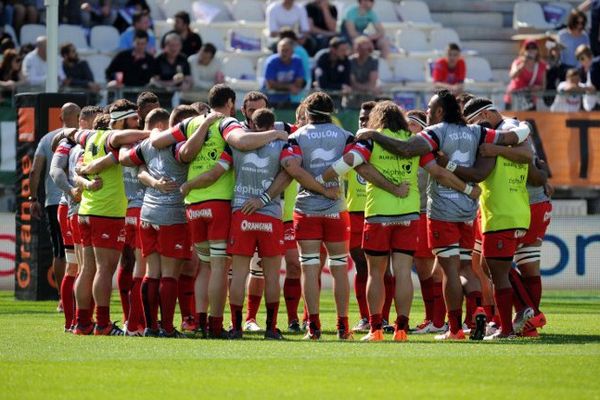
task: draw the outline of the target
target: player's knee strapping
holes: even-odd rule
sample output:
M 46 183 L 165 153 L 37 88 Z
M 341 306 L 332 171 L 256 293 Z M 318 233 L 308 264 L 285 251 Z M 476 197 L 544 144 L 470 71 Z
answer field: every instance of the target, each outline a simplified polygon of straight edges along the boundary
M 263 279 L 264 277 L 263 269 L 262 268 L 259 264 L 255 264 L 253 263 L 250 267 L 250 275 L 255 278 Z
M 447 258 L 455 256 L 460 256 L 460 248 L 458 244 L 458 243 L 447 246 L 432 249 L 433 254 L 438 257 Z
M 198 257 L 201 262 L 209 263 L 210 261 L 210 252 L 209 247 L 207 242 L 203 242 L 205 243 L 195 243 L 194 246 L 196 253 Z
M 472 259 L 472 250 L 463 248 L 460 248 L 459 250 L 460 256 L 460 260 L 463 261 L 471 261 Z
M 227 246 L 226 242 L 212 242 L 214 243 L 210 243 L 210 257 L 227 257 Z
M 319 266 L 320 264 L 320 254 L 318 253 L 307 253 L 305 254 L 300 254 L 299 259 L 300 259 L 300 263 L 302 267 L 315 266 Z
M 341 254 L 339 255 L 332 255 L 328 257 L 328 266 L 330 269 L 334 267 L 343 267 L 347 266 L 348 260 L 348 255 L 346 254 Z
M 73 249 L 66 249 L 65 252 L 65 259 L 68 264 L 76 264 L 78 263 L 76 255 Z
M 482 244 L 481 240 L 475 240 L 474 244 L 473 253 L 481 255 L 482 249 Z
M 532 263 L 539 262 L 541 257 L 541 247 L 525 246 L 518 249 L 515 254 L 513 259 L 515 263 L 519 266 L 526 264 Z

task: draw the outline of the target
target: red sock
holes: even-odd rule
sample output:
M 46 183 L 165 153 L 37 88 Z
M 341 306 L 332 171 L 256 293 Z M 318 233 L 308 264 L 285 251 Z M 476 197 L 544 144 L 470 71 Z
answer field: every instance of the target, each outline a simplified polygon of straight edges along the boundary
M 313 333 L 315 329 L 319 329 L 320 331 L 321 326 L 320 317 L 319 319 L 319 314 L 309 314 L 308 318 L 309 324 L 309 330 Z
M 117 284 L 119 291 L 123 313 L 123 321 L 126 321 L 129 315 L 130 307 L 130 303 L 129 299 L 130 293 L 133 283 L 133 270 L 127 270 L 123 267 L 119 267 L 117 275 Z
M 231 317 L 231 321 L 233 328 L 234 329 L 240 331 L 242 330 L 242 321 L 243 305 L 235 305 L 230 303 Z
M 336 326 L 337 330 L 342 330 L 345 332 L 349 332 L 349 328 L 348 317 L 344 317 L 338 316 L 337 319 L 337 324 Z
M 500 320 L 500 326 L 503 334 L 509 334 L 513 332 L 512 323 L 512 301 L 513 289 L 509 287 L 510 288 L 496 289 L 494 294 Z
M 203 328 L 206 329 L 207 327 L 207 322 L 208 318 L 207 313 L 203 312 L 201 312 L 196 314 L 196 319 L 199 328 Z
M 495 306 L 493 305 L 485 305 L 483 307 L 486 314 L 486 318 L 488 322 L 491 322 L 493 320 L 495 313 Z
M 194 290 L 195 282 L 195 277 L 193 276 L 185 275 L 181 274 L 179 278 L 178 283 L 178 299 L 182 318 L 184 318 L 195 315 L 195 294 Z
M 360 316 L 360 319 L 369 318 L 369 311 L 367 301 L 366 292 L 366 288 L 368 276 L 367 274 L 358 274 L 358 272 L 355 276 L 354 285 L 354 289 L 356 298 L 358 303 Z
M 147 328 L 154 330 L 159 329 L 158 322 L 159 294 L 159 288 L 160 280 L 155 278 L 144 277 L 142 283 L 142 288 L 141 286 L 143 304 L 144 314 Z
M 110 320 L 110 307 L 108 306 L 96 306 L 96 324 L 100 327 L 105 327 L 109 325 L 110 325 L 111 321 Z
M 251 320 L 256 320 L 257 313 L 261 302 L 262 296 L 248 295 L 247 298 L 247 304 L 248 302 L 246 318 L 245 319 L 246 321 Z
M 534 308 L 534 305 L 524 284 L 523 279 L 519 272 L 515 269 L 511 268 L 509 275 L 509 280 L 511 284 L 513 291 L 513 295 L 511 300 L 514 305 L 517 312 L 521 311 L 527 307 Z
M 408 331 L 409 327 L 409 319 L 408 317 L 403 315 L 399 315 L 396 320 L 395 323 L 395 330 L 399 330 Z
M 466 295 L 466 309 L 465 322 L 470 329 L 474 327 L 473 315 L 477 307 L 481 306 L 482 296 L 481 291 L 472 291 Z
M 385 299 L 382 311 L 382 315 L 383 319 L 389 322 L 389 315 L 391 307 L 395 294 L 395 278 L 391 275 L 385 275 L 384 277 L 385 295 Z
M 435 327 L 441 327 L 444 325 L 446 314 L 446 308 L 444 299 L 443 294 L 443 287 L 442 282 L 435 282 L 433 288 L 434 303 L 433 314 L 433 319 L 432 321 Z
M 279 304 L 279 302 L 274 302 L 272 303 L 266 303 L 267 318 L 266 321 L 266 327 L 265 329 L 275 332 L 277 328 L 277 319 Z
M 208 319 L 209 332 L 216 337 L 219 337 L 221 334 L 223 330 L 223 317 L 217 317 L 209 316 Z
M 434 316 L 433 313 L 435 304 L 434 303 L 435 299 L 434 294 L 434 287 L 435 283 L 433 277 L 420 281 L 421 291 L 425 309 L 425 320 L 432 321 Z
M 382 325 L 382 315 L 380 314 L 372 314 L 369 316 L 370 330 L 371 332 L 375 332 L 377 330 L 381 330 L 383 326 Z
M 84 328 L 89 326 L 92 324 L 91 315 L 91 311 L 88 309 L 84 309 L 76 308 L 76 317 L 77 325 Z
M 69 329 L 72 323 L 74 317 L 75 309 L 75 305 L 73 301 L 73 289 L 75 280 L 74 276 L 65 275 L 61 283 L 60 292 L 61 297 L 63 305 L 64 314 L 65 320 L 65 329 Z
M 462 329 L 462 309 L 458 309 L 456 310 L 452 310 L 448 311 L 448 316 L 449 328 L 451 333 L 455 334 L 460 330 Z
M 141 276 L 133 279 L 133 284 L 130 293 L 130 312 L 128 318 L 128 331 L 135 331 L 141 329 L 145 326 L 141 290 L 142 280 Z
M 540 305 L 542 293 L 542 285 L 541 276 L 531 276 L 524 278 L 524 283 L 528 293 L 532 301 L 536 316 L 540 313 L 539 307 Z
M 174 329 L 173 322 L 177 299 L 178 288 L 177 279 L 170 277 L 164 277 L 160 279 L 159 293 L 161 316 L 161 325 L 164 330 L 171 333 Z
M 301 283 L 300 279 L 294 279 L 286 278 L 284 282 L 283 289 L 283 293 L 285 301 L 288 318 L 288 323 L 294 320 L 298 320 L 298 306 L 300 301 L 301 295 Z

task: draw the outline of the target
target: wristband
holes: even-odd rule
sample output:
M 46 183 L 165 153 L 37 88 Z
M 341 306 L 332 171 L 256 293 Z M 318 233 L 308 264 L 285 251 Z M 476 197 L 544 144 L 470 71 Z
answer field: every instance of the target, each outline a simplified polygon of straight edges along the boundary
M 467 183 L 464 190 L 463 189 L 463 193 L 469 196 L 472 192 L 474 187 L 473 185 Z
M 271 198 L 267 192 L 263 192 L 260 196 L 259 198 L 260 200 L 263 204 L 263 206 L 267 205 L 271 200 Z
M 448 171 L 453 172 L 455 171 L 458 165 L 454 162 L 452 161 L 448 161 L 446 168 Z
M 325 182 L 322 175 L 320 173 L 319 175 L 315 177 L 315 180 L 319 183 L 323 185 L 325 185 Z

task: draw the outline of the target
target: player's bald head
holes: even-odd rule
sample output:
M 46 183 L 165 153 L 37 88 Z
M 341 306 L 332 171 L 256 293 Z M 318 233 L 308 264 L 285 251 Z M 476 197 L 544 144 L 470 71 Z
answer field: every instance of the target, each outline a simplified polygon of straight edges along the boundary
M 81 109 L 77 104 L 70 102 L 64 104 L 61 108 L 61 119 L 66 127 L 78 127 L 79 121 L 79 116 Z

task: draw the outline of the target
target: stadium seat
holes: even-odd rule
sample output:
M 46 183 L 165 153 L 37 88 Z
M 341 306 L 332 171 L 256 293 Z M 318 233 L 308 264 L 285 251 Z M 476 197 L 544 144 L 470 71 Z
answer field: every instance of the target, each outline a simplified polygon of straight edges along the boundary
M 118 30 L 112 26 L 104 25 L 99 25 L 92 28 L 90 36 L 90 42 L 92 49 L 96 50 L 100 52 L 107 53 L 113 52 L 117 50 L 119 45 L 119 38 L 120 38 Z
M 159 20 L 153 21 L 153 28 L 157 42 L 157 43 L 161 43 L 162 38 L 165 34 L 173 29 L 173 19 L 168 19 L 170 20 Z
M 192 8 L 193 12 L 191 14 L 193 20 L 204 23 L 221 22 L 232 21 L 230 11 L 226 4 L 222 1 L 216 0 L 206 0 L 191 2 L 187 1 L 192 4 Z
M 393 67 L 387 60 L 383 59 L 379 59 L 378 66 L 378 73 L 380 85 L 383 84 L 391 84 L 396 83 Z
M 543 6 L 543 9 L 545 16 L 546 21 L 554 24 L 558 26 L 565 24 L 566 25 L 569 14 L 573 8 L 572 4 L 565 2 L 553 2 L 547 4 Z M 561 14 L 563 15 L 555 21 L 548 21 L 548 13 L 557 16 Z
M 226 44 L 228 32 L 230 29 L 234 29 L 238 24 L 233 22 L 229 23 L 210 23 L 212 24 L 194 23 L 192 25 L 192 29 L 197 30 L 203 41 L 203 43 L 212 43 L 217 49 L 222 51 L 226 50 Z
M 162 4 L 161 8 L 164 14 L 168 18 L 172 18 L 177 12 L 181 11 L 185 11 L 189 13 L 193 21 L 194 17 L 192 6 L 192 2 L 188 0 L 165 0 Z
M 519 2 L 515 3 L 513 11 L 513 28 L 517 30 L 522 29 L 527 29 L 544 30 L 553 29 L 555 25 L 546 22 L 542 8 L 539 3 L 527 1 L 528 2 Z
M 226 82 L 235 90 L 259 90 L 259 85 L 257 79 L 255 66 L 249 58 L 241 57 L 237 57 L 233 54 L 227 56 L 223 61 L 223 74 L 224 72 Z
M 147 5 L 150 9 L 150 15 L 153 21 L 166 19 L 166 15 L 165 15 L 161 6 L 162 6 L 163 1 L 159 0 L 146 0 Z
M 398 12 L 403 22 L 409 23 L 409 24 L 426 28 L 430 28 L 441 27 L 441 24 L 437 23 L 432 20 L 429 8 L 424 1 L 410 1 L 402 1 L 398 6 Z
M 265 68 L 265 64 L 267 57 L 261 57 L 257 60 L 256 67 L 257 81 L 260 88 L 262 88 L 264 85 Z
M 396 81 L 407 82 L 426 82 L 425 69 L 425 65 L 423 61 L 418 58 L 402 57 L 393 60 L 394 69 L 395 77 Z
M 438 52 L 443 52 L 446 50 L 448 43 L 455 43 L 461 45 L 460 39 L 457 33 L 454 29 L 448 28 L 433 29 L 430 34 L 430 45 L 432 49 Z
M 271 52 L 266 47 L 266 38 L 261 34 L 257 34 L 256 29 L 240 27 L 238 28 L 228 30 L 225 49 L 229 52 L 236 52 L 245 54 L 247 56 L 254 56 L 257 58 Z
M 424 56 L 432 56 L 434 52 L 431 50 L 430 45 L 427 39 L 425 32 L 419 29 L 408 28 L 404 28 L 396 31 L 396 44 L 400 51 L 406 54 Z
M 231 12 L 233 19 L 237 21 L 258 22 L 265 23 L 265 8 L 264 10 L 265 3 L 257 0 L 234 0 L 231 6 Z
M 61 24 L 58 28 L 58 43 L 59 47 L 63 44 L 68 43 L 72 43 L 76 48 L 78 52 L 83 53 L 88 53 L 92 51 L 88 45 L 86 37 L 86 33 L 82 27 L 78 25 Z
M 12 25 L 6 24 L 4 27 L 4 32 L 5 32 L 9 35 L 10 35 L 13 41 L 18 48 L 19 44 L 19 41 L 18 41 L 16 33 Z
M 26 24 L 21 27 L 20 32 L 21 45 L 28 44 L 28 43 L 35 44 L 37 37 L 46 35 L 46 29 L 45 25 L 37 24 Z
M 478 82 L 489 82 L 493 80 L 493 75 L 491 67 L 487 59 L 480 57 L 465 57 L 466 69 L 466 78 Z
M 106 77 L 105 72 L 107 68 L 111 61 L 111 57 L 107 55 L 101 54 L 93 54 L 82 57 L 87 61 L 94 76 L 95 82 L 99 84 L 106 84 Z
M 388 0 L 378 0 L 374 3 L 373 10 L 379 18 L 381 22 L 385 24 L 389 22 L 396 23 L 400 22 L 397 13 L 396 9 L 392 1 Z

